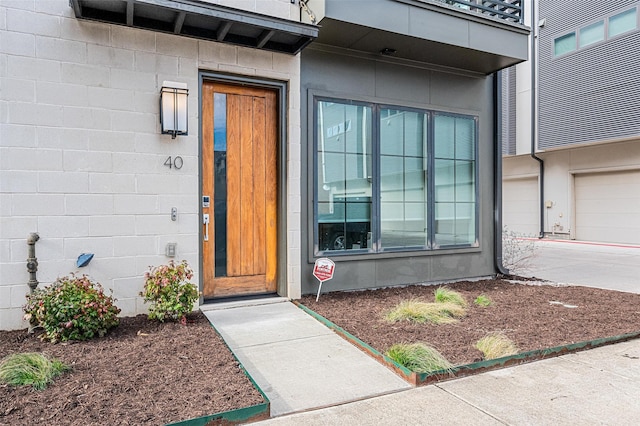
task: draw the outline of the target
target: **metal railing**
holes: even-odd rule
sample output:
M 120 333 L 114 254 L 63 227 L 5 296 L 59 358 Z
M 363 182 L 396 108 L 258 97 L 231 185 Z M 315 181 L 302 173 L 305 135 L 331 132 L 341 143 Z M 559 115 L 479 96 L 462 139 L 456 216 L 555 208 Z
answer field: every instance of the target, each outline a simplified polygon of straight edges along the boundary
M 508 21 L 522 24 L 524 16 L 524 8 L 523 6 L 524 0 L 435 0 L 462 9 L 467 10 L 494 17 Z

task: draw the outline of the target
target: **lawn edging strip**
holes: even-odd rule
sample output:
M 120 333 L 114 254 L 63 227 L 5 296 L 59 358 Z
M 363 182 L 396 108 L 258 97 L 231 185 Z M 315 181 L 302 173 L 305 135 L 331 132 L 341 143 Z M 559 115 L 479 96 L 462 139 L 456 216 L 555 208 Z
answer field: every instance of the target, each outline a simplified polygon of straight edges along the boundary
M 640 338 L 640 332 L 634 332 L 625 334 L 564 345 L 548 348 L 529 351 L 494 359 L 456 366 L 451 370 L 451 374 L 457 378 L 476 374 L 495 369 L 527 363 L 544 359 L 551 358 L 613 344 L 635 339 Z M 441 380 L 438 376 L 444 376 L 447 372 L 440 371 L 430 373 L 418 374 L 418 384 L 429 384 Z
M 397 363 L 393 360 L 332 322 L 297 301 L 292 301 L 295 305 L 351 343 L 357 346 L 364 352 L 394 371 L 409 383 L 415 386 L 427 385 L 444 380 L 468 376 L 492 370 L 559 356 L 635 339 L 640 338 L 640 331 L 609 337 L 602 338 L 549 348 L 534 350 L 520 353 L 495 359 L 482 361 L 456 366 L 449 370 L 443 370 L 426 373 L 416 373 Z
M 218 330 L 210 323 L 211 326 L 220 337 L 238 364 L 241 370 L 250 381 L 254 387 L 262 396 L 265 402 L 263 403 L 228 411 L 221 412 L 208 415 L 167 424 L 166 426 L 200 426 L 223 425 L 231 425 L 255 422 L 262 420 L 270 419 L 270 401 L 266 395 L 244 367 L 231 349 Z

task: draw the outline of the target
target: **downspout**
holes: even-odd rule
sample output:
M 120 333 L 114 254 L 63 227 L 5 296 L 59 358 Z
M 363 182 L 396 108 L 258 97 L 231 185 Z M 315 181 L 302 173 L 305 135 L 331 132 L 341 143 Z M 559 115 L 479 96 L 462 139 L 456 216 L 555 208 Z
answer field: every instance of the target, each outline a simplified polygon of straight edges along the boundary
M 535 20 L 536 15 L 534 2 L 532 0 L 531 21 L 531 51 L 530 55 L 531 69 L 531 115 L 530 119 L 531 131 L 531 144 L 530 157 L 539 162 L 539 215 L 540 227 L 538 239 L 544 238 L 544 160 L 536 155 L 536 137 L 537 123 L 536 80 L 537 75 L 536 58 L 536 32 L 537 24 Z
M 502 275 L 509 275 L 509 271 L 503 266 L 502 225 L 502 103 L 501 99 L 502 91 L 502 72 L 498 71 L 493 74 L 493 125 L 494 147 L 494 241 L 495 267 L 497 272 Z

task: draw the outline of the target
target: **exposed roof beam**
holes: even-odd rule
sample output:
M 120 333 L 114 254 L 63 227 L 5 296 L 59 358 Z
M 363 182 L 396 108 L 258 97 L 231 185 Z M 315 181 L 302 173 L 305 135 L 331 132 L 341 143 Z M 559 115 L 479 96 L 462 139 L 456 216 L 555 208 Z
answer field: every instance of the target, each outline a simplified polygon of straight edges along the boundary
M 180 34 L 185 20 L 186 14 L 186 12 L 179 12 L 176 17 L 176 19 L 174 25 L 174 33 L 176 34 Z
M 221 22 L 219 28 L 219 29 L 216 34 L 216 37 L 217 41 L 223 41 L 234 23 L 227 21 L 225 22 Z
M 257 48 L 263 48 L 268 41 L 272 38 L 275 33 L 275 30 L 264 30 L 258 38 L 257 43 Z
M 229 6 L 214 4 L 212 0 L 67 0 L 77 18 L 97 21 L 196 38 L 285 53 L 296 54 L 318 37 L 319 30 L 317 26 L 262 14 L 254 12 L 239 10 Z
M 242 25 L 248 25 L 272 29 L 279 31 L 292 32 L 312 37 L 317 37 L 318 29 L 314 26 L 293 21 L 287 19 L 264 15 L 247 11 L 242 11 L 231 7 L 210 3 L 210 0 L 206 1 L 180 0 L 133 0 L 137 3 L 157 7 L 168 8 L 202 16 L 212 17 L 227 22 L 237 22 Z

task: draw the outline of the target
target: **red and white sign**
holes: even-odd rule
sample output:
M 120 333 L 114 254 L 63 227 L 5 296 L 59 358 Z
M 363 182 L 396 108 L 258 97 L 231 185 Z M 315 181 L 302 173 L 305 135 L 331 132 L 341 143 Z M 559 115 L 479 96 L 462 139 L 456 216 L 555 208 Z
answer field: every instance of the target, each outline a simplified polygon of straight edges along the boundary
M 327 258 L 320 258 L 316 260 L 313 271 L 313 275 L 319 280 L 319 284 L 318 293 L 316 298 L 316 302 L 318 301 L 322 286 L 322 283 L 333 278 L 335 267 L 335 263 L 331 260 Z
M 332 279 L 334 273 L 335 267 L 335 263 L 331 260 L 327 258 L 320 258 L 316 260 L 315 265 L 313 270 L 313 274 L 321 283 L 328 280 Z

